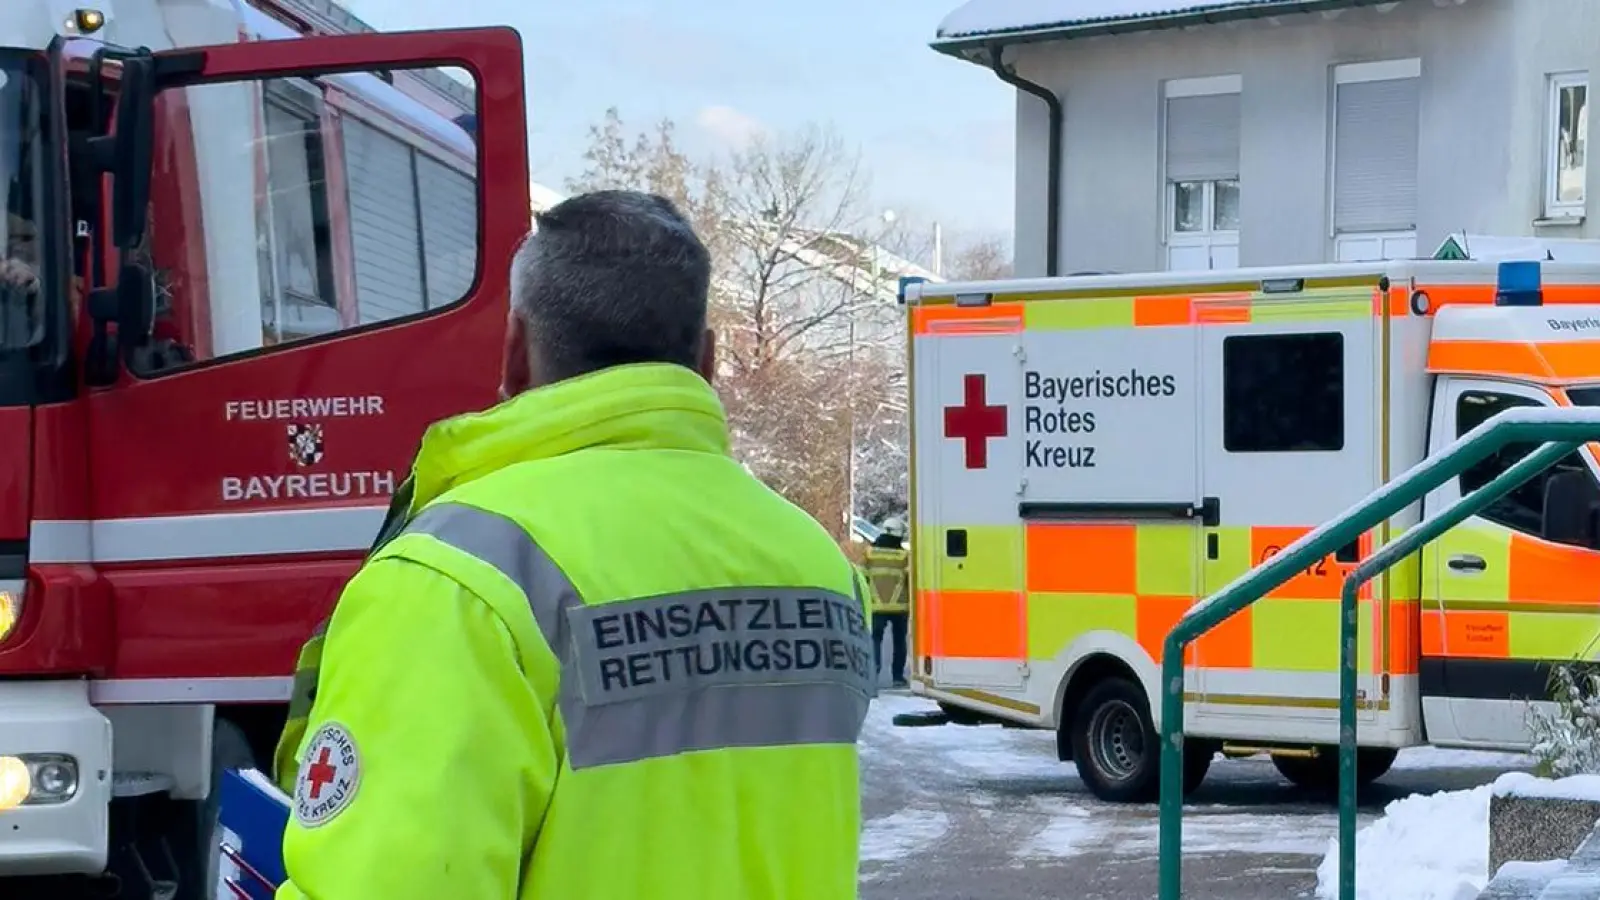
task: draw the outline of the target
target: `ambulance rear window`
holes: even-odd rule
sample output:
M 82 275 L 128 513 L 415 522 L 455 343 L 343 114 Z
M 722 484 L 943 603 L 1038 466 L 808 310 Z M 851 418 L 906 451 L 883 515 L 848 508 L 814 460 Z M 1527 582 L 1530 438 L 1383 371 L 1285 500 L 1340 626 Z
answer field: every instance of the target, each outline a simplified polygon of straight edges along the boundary
M 1336 332 L 1295 334 L 1230 336 L 1223 340 L 1223 406 L 1225 451 L 1237 453 L 1285 452 L 1338 452 L 1344 445 L 1344 355 L 1342 334 Z

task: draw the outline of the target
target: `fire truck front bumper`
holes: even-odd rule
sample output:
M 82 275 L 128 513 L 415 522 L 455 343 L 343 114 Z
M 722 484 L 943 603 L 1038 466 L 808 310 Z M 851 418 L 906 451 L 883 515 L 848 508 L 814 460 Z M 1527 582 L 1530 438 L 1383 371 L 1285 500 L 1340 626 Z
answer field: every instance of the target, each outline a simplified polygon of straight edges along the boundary
M 112 725 L 89 701 L 87 686 L 84 682 L 0 682 L 0 877 L 19 875 L 96 874 L 104 871 L 108 853 L 109 812 L 112 784 Z

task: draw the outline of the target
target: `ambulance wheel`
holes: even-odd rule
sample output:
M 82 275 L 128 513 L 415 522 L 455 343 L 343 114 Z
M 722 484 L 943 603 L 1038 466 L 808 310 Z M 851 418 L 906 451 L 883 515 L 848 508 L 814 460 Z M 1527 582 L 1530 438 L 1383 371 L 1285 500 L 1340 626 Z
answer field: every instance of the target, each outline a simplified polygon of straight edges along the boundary
M 1290 782 L 1306 790 L 1318 793 L 1332 793 L 1337 791 L 1339 780 L 1339 755 L 1337 746 L 1320 746 L 1318 755 L 1309 758 L 1272 755 L 1273 766 Z M 1369 747 L 1357 749 L 1357 786 L 1363 787 L 1380 778 L 1390 770 L 1399 752 L 1394 748 Z
M 1084 696 L 1071 718 L 1069 738 L 1077 771 L 1092 794 L 1102 801 L 1124 803 L 1152 802 L 1158 798 L 1160 786 L 1159 737 L 1154 728 L 1146 694 L 1135 681 L 1115 676 L 1095 685 Z M 1211 744 L 1195 741 L 1185 755 L 1184 794 L 1192 792 L 1203 781 L 1215 752 Z

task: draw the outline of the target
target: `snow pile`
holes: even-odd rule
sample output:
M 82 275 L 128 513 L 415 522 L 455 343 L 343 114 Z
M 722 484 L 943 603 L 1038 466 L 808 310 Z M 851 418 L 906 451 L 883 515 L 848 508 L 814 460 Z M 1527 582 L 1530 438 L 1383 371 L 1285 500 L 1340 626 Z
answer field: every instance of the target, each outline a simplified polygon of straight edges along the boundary
M 1506 862 L 1496 874 L 1497 884 L 1507 881 L 1513 881 L 1547 883 L 1552 880 L 1566 868 L 1568 860 L 1555 860 L 1531 862 L 1514 860 Z
M 1149 0 L 970 0 L 947 15 L 939 27 L 938 36 L 944 38 L 1101 21 L 1118 21 L 1203 11 L 1242 8 L 1269 2 L 1283 4 L 1282 0 Z
M 1511 772 L 1498 777 L 1492 785 L 1494 796 L 1596 802 L 1600 802 L 1600 775 L 1587 774 L 1575 775 L 1553 780 L 1542 778 L 1523 772 Z
M 1487 883 L 1488 811 L 1493 785 L 1484 785 L 1470 790 L 1411 795 L 1388 804 L 1381 818 L 1356 832 L 1356 900 L 1473 900 Z M 1338 895 L 1338 849 L 1336 840 L 1330 840 L 1325 858 L 1318 867 L 1316 897 L 1320 900 L 1334 900 Z

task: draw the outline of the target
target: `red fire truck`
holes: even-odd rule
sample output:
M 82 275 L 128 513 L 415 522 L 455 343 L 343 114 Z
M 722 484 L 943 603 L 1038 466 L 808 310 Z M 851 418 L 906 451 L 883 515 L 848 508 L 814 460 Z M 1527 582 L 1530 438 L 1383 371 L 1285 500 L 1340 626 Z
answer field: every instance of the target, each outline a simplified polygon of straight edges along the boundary
M 427 422 L 494 402 L 505 312 L 506 263 L 530 222 L 520 39 L 511 28 L 373 34 L 325 0 L 109 0 L 82 8 L 54 0 L 6 0 L 0 28 L 0 368 L 0 884 L 0 897 L 205 898 L 214 883 L 214 782 L 221 768 L 267 764 L 283 716 L 297 650 L 364 555 Z

